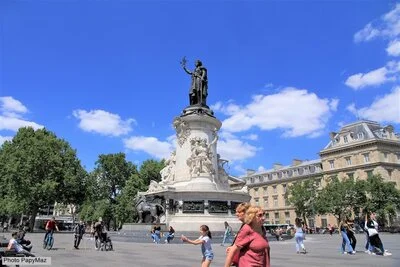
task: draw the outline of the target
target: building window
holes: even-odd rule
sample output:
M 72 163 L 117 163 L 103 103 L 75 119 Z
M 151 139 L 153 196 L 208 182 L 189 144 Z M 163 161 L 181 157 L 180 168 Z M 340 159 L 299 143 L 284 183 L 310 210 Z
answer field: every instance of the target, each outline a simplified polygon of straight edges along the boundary
M 269 213 L 267 212 L 265 212 L 265 219 L 268 220 L 270 219 Z
M 326 228 L 327 226 L 327 219 L 323 218 L 322 220 L 321 218 L 321 226 L 322 228 Z
M 278 207 L 278 197 L 276 196 L 272 199 L 274 199 L 274 207 Z
M 275 220 L 279 222 L 279 212 L 275 212 L 274 217 L 275 215 Z
M 267 196 L 268 194 L 268 187 L 263 187 L 263 192 L 264 196 Z
M 344 137 L 344 143 L 348 143 L 348 139 L 347 135 L 345 136 Z
M 373 171 L 371 170 L 367 171 L 366 171 L 368 179 L 369 177 L 370 179 L 373 175 Z
M 397 153 L 397 161 L 400 162 L 400 153 Z
M 290 212 L 285 212 L 285 217 L 286 221 L 285 222 L 286 224 L 290 224 Z
M 350 179 L 354 179 L 354 174 L 352 171 L 351 173 L 347 173 L 347 175 Z
M 268 201 L 269 198 L 268 197 L 264 197 L 264 206 L 265 208 L 269 208 L 269 199 Z
M 276 194 L 277 194 L 277 186 L 273 186 L 273 193 Z
M 255 199 L 255 206 L 259 206 L 259 198 L 255 198 L 254 201 Z
M 334 169 L 334 160 L 330 160 L 329 162 L 330 166 L 330 169 Z
M 250 179 L 250 183 L 254 183 L 254 177 L 251 177 Z
M 387 163 L 388 159 L 388 153 L 386 152 L 382 153 L 384 154 L 384 161 L 386 161 Z
M 351 157 L 346 157 L 345 160 L 346 158 L 347 166 L 353 165 L 352 164 Z
M 358 139 L 363 139 L 363 135 L 364 137 L 363 132 L 359 132 L 358 135 Z
M 290 204 L 287 197 L 284 197 L 285 205 L 286 206 L 290 206 Z
M 282 185 L 283 189 L 283 192 L 286 193 L 287 189 L 287 185 L 285 184 Z
M 363 153 L 364 158 L 364 162 L 366 163 L 370 161 L 369 157 L 369 153 L 365 153 L 364 155 Z
M 254 188 L 254 196 L 257 197 L 258 197 L 258 188 Z
M 277 174 L 279 179 L 282 178 L 282 172 L 280 172 Z

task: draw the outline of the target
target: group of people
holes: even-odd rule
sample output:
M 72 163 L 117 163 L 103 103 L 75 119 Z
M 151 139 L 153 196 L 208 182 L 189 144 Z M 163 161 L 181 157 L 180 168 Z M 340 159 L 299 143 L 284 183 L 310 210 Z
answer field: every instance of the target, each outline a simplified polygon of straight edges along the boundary
M 161 227 L 158 225 L 156 225 L 152 228 L 151 233 L 151 237 L 154 243 L 159 244 L 161 241 L 162 233 L 161 231 Z M 175 233 L 175 229 L 171 226 L 169 226 L 169 230 L 165 235 L 165 243 L 168 244 L 174 239 Z
M 379 235 L 378 228 L 379 226 L 376 219 L 376 212 L 370 212 L 365 214 L 364 228 L 366 236 L 365 253 L 376 255 L 388 256 L 392 255 L 389 251 L 385 250 L 382 242 Z M 342 238 L 342 243 L 341 250 L 343 254 L 348 254 L 353 255 L 357 252 L 355 250 L 357 242 L 354 231 L 353 232 L 352 222 L 345 218 L 339 225 L 340 234 Z
M 265 219 L 264 210 L 258 206 L 252 206 L 248 203 L 241 203 L 236 208 L 236 216 L 242 223 L 242 224 L 231 246 L 227 247 L 226 254 L 225 267 L 235 266 L 270 267 L 270 247 L 263 224 Z M 214 257 L 214 253 L 211 244 L 212 235 L 208 225 L 200 225 L 200 236 L 197 240 L 192 240 L 183 235 L 181 237 L 181 241 L 196 245 L 201 245 L 202 256 L 201 267 L 209 267 Z M 225 223 L 225 232 L 224 237 L 228 236 L 227 233 L 232 231 L 229 224 Z M 227 239 L 224 238 L 223 244 Z

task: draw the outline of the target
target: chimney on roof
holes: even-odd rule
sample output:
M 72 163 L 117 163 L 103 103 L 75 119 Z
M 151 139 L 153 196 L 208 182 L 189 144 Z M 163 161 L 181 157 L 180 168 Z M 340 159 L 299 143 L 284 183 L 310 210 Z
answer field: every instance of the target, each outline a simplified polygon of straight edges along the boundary
M 278 170 L 282 168 L 284 166 L 280 163 L 274 163 L 273 166 L 274 170 Z
M 293 159 L 292 166 L 296 166 L 300 165 L 303 161 L 299 159 Z
M 337 134 L 336 132 L 330 132 L 330 139 L 333 140 Z
M 247 173 L 246 171 L 247 176 L 249 176 L 255 173 L 255 170 L 251 169 L 247 169 Z

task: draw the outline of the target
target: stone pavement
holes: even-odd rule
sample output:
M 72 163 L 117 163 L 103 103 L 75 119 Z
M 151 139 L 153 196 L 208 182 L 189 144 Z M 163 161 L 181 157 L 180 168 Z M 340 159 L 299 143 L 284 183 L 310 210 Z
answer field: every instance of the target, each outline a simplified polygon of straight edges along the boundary
M 42 249 L 41 244 L 43 234 L 28 234 L 26 238 L 33 241 L 34 247 L 32 252 L 38 256 L 52 257 L 52 266 L 61 267 L 67 266 L 86 267 L 97 266 L 101 267 L 118 266 L 153 267 L 160 266 L 183 267 L 200 266 L 201 255 L 200 246 L 183 244 L 177 239 L 170 244 L 154 244 L 150 240 L 146 243 L 132 242 L 131 238 L 125 238 L 112 235 L 115 251 L 94 251 L 94 241 L 86 238 L 82 242 L 79 250 L 73 249 L 73 234 L 55 233 L 55 241 L 54 248 L 49 251 Z M 400 267 L 400 235 L 382 234 L 382 240 L 385 246 L 394 255 L 386 257 L 369 255 L 364 253 L 365 238 L 363 234 L 357 235 L 357 255 L 342 255 L 339 251 L 341 241 L 338 234 L 332 236 L 326 235 L 307 235 L 305 242 L 306 247 L 309 253 L 305 255 L 296 255 L 294 239 L 277 242 L 271 238 L 270 244 L 271 248 L 271 267 L 283 266 L 287 267 L 318 266 L 359 266 Z M 213 249 L 215 253 L 215 258 L 211 266 L 223 266 L 225 258 L 225 247 L 220 246 L 221 239 L 217 236 L 213 241 Z M 177 237 L 181 234 L 177 233 Z

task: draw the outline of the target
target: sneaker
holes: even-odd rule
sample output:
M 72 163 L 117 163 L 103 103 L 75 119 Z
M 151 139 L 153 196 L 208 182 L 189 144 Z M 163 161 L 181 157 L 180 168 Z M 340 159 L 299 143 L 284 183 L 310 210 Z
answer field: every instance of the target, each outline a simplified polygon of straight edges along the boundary
M 383 254 L 383 256 L 391 256 L 392 254 L 392 253 L 385 251 Z
M 348 253 L 352 255 L 356 254 L 356 251 L 351 251 L 353 252 Z
M 349 254 L 345 251 L 343 252 L 341 253 L 343 254 Z
M 303 253 L 306 254 L 307 252 L 305 248 L 303 248 Z

